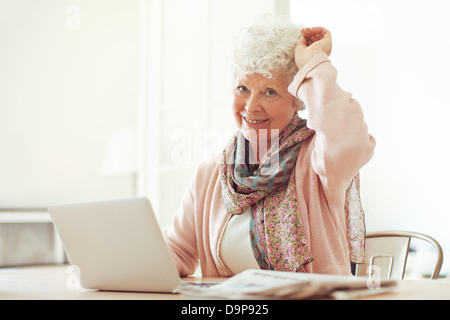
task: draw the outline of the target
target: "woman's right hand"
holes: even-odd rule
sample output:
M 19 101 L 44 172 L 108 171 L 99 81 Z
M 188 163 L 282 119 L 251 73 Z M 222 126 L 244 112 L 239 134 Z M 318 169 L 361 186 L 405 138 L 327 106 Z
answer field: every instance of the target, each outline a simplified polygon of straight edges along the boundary
M 331 54 L 332 46 L 332 42 L 331 33 L 326 29 L 322 27 L 314 27 L 312 28 L 303 28 L 301 31 L 302 35 L 299 41 L 297 42 L 295 50 L 295 62 L 299 70 L 310 60 L 318 53 L 324 53 L 329 56 Z

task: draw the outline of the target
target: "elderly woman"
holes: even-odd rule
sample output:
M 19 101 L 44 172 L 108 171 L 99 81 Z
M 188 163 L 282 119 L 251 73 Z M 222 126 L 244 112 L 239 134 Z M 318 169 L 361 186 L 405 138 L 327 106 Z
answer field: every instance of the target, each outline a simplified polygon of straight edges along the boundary
M 359 104 L 336 84 L 336 70 L 329 60 L 332 44 L 330 32 L 320 27 L 301 29 L 294 24 L 265 21 L 242 31 L 237 39 L 234 55 L 235 77 L 232 111 L 238 130 L 220 155 L 200 165 L 170 229 L 163 233 L 180 275 L 193 274 L 199 262 L 203 276 L 229 276 L 251 268 L 258 268 L 284 271 L 351 275 L 351 262 L 362 262 L 364 254 L 365 226 L 359 195 L 359 169 L 372 158 L 375 142 L 368 132 Z M 306 107 L 309 121 L 302 120 L 296 113 Z

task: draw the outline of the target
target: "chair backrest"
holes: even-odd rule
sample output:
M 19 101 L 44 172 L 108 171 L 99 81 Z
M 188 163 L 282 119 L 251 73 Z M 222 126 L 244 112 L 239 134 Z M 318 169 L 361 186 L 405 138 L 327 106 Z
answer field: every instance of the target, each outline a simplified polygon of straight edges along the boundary
M 441 269 L 443 261 L 443 252 L 441 247 L 436 240 L 426 235 L 414 232 L 400 231 L 384 231 L 382 232 L 373 232 L 367 234 L 365 247 L 366 251 L 365 263 L 356 265 L 356 276 L 369 276 L 378 273 L 379 280 L 401 280 L 404 278 L 407 259 L 410 246 L 411 238 L 421 239 L 433 245 L 437 253 L 437 258 L 435 268 L 430 279 L 437 279 Z

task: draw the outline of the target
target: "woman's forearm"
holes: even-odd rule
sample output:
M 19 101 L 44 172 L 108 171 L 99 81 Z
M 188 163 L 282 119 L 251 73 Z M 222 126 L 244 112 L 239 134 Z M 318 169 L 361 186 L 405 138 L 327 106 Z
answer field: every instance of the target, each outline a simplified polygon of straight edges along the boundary
M 368 133 L 368 129 L 363 117 L 363 113 L 359 104 L 350 93 L 343 91 L 336 82 L 337 73 L 335 68 L 328 59 L 327 54 L 318 54 L 305 65 L 296 76 L 289 88 L 290 92 L 298 97 L 305 103 L 308 114 L 308 127 L 316 132 L 314 152 L 312 158 L 314 170 L 320 175 L 332 179 L 337 179 L 349 182 L 364 164 L 368 162 L 372 156 L 375 145 L 375 139 Z

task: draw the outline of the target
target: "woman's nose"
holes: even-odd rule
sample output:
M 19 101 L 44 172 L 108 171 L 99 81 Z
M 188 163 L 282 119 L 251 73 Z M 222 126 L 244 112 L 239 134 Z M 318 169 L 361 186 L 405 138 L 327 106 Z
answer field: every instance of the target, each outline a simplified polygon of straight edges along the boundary
M 245 108 L 248 113 L 254 113 L 258 112 L 262 110 L 259 99 L 258 99 L 257 95 L 253 95 L 247 100 Z

